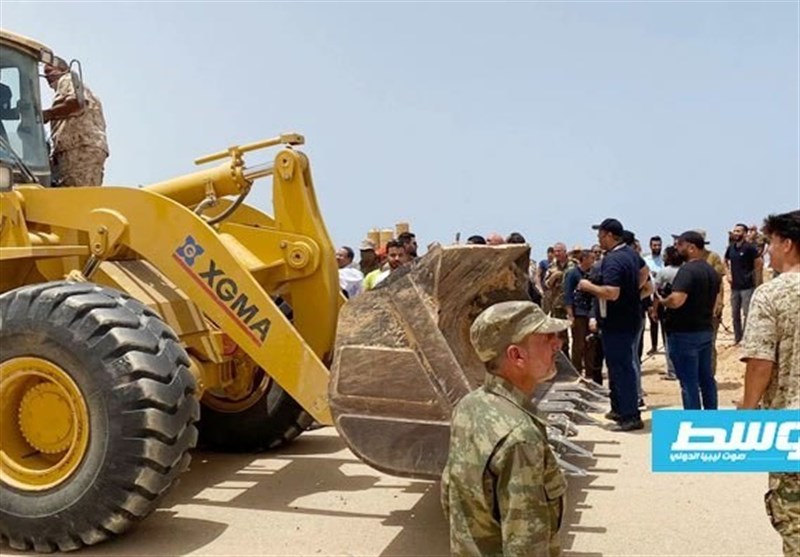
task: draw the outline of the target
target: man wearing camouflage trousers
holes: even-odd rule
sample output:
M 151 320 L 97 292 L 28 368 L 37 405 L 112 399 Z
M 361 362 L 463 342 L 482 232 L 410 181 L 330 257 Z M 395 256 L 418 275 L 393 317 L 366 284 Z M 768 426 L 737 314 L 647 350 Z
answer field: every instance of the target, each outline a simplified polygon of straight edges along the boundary
M 47 64 L 45 68 L 45 77 L 55 93 L 52 107 L 43 111 L 43 120 L 50 123 L 52 147 L 51 164 L 60 186 L 66 187 L 103 185 L 104 165 L 109 153 L 106 136 L 106 127 L 101 102 L 87 87 L 83 87 L 83 104 L 79 100 L 79 95 L 76 91 L 68 68 Z
M 480 360 L 486 364 L 487 373 L 484 385 L 468 394 L 458 402 L 453 411 L 449 455 L 442 478 L 442 506 L 449 519 L 451 554 L 476 556 L 501 555 L 554 557 L 560 554 L 559 532 L 563 515 L 566 481 L 548 444 L 545 423 L 535 415 L 530 400 L 537 385 L 552 378 L 555 373 L 555 356 L 562 346 L 558 334 L 568 328 L 570 322 L 549 317 L 533 302 L 512 301 L 495 304 L 481 313 L 471 325 L 470 340 Z
M 746 362 L 745 387 L 744 397 L 740 407 L 744 409 L 754 409 L 760 406 L 769 409 L 790 409 L 800 411 L 800 210 L 778 215 L 770 215 L 765 221 L 763 230 L 770 238 L 769 249 L 772 267 L 782 274 L 755 289 L 744 334 L 744 346 L 742 360 Z M 769 473 L 769 489 L 765 496 L 766 510 L 773 526 L 783 537 L 783 551 L 785 556 L 800 557 L 800 473 Z

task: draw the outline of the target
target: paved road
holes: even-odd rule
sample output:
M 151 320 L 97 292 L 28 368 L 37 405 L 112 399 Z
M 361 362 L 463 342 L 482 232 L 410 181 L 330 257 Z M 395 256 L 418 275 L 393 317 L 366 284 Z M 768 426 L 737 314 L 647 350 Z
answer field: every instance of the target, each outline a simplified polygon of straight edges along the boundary
M 347 450 L 332 428 L 306 433 L 291 446 L 279 452 L 260 455 L 195 454 L 192 468 L 158 511 L 131 532 L 120 539 L 82 551 L 80 555 L 281 555 L 285 556 L 344 555 L 396 556 L 448 554 L 447 531 L 439 506 L 437 483 L 397 479 L 377 472 L 361 463 Z M 585 425 L 577 439 L 597 453 L 594 462 L 581 462 L 594 470 L 589 477 L 571 481 L 563 542 L 566 557 L 612 555 L 780 555 L 780 541 L 769 526 L 761 503 L 766 480 L 764 474 L 668 475 L 649 473 L 649 433 L 615 434 Z M 6 546 L 1 553 L 12 554 Z

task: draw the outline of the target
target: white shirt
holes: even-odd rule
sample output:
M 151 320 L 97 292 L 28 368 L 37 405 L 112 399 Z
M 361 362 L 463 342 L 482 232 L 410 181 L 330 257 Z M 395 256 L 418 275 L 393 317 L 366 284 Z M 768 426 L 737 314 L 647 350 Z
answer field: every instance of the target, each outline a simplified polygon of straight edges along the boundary
M 339 269 L 339 276 L 340 288 L 345 291 L 350 299 L 362 292 L 362 283 L 364 276 L 362 272 L 351 265 Z
M 655 256 L 651 254 L 645 256 L 644 259 L 650 271 L 652 277 L 655 279 L 660 271 L 664 269 L 664 265 L 663 260 L 661 255 Z

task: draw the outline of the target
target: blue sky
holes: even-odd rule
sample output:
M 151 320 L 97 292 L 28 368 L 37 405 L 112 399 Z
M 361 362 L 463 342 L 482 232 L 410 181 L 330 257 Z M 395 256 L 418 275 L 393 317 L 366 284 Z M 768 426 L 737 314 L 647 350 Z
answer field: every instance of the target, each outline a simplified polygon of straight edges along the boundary
M 800 17 L 798 3 L 608 2 L 564 3 L 16 3 L 4 1 L 0 8 L 3 27 L 44 41 L 63 57 L 81 59 L 86 82 L 104 103 L 111 153 L 106 169 L 106 184 L 142 185 L 192 171 L 195 156 L 292 130 L 305 134 L 319 199 L 335 243 L 356 245 L 369 229 L 409 220 L 422 245 L 434 240 L 450 243 L 456 234 L 522 231 L 538 256 L 554 241 L 589 244 L 594 240 L 589 225 L 614 215 L 641 238 L 699 227 L 707 229 L 714 248 L 721 249 L 726 232 L 736 221 L 759 222 L 767 213 L 800 207 L 798 83 Z M 269 184 L 262 181 L 248 201 L 266 210 L 271 204 Z

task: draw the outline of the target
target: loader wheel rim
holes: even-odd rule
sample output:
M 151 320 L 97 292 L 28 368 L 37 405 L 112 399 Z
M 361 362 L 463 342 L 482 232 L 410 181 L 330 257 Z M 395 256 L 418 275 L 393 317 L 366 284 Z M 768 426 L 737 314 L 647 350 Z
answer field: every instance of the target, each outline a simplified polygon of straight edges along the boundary
M 272 379 L 265 373 L 261 372 L 257 372 L 253 387 L 245 397 L 236 400 L 226 397 L 223 392 L 218 393 L 213 389 L 206 390 L 203 396 L 202 401 L 205 405 L 217 411 L 225 413 L 237 413 L 245 411 L 261 400 L 264 394 L 268 389 Z
M 50 361 L 34 357 L 16 357 L 0 364 L 0 482 L 23 491 L 41 491 L 53 488 L 66 481 L 78 469 L 89 448 L 89 414 L 85 398 L 67 371 Z

